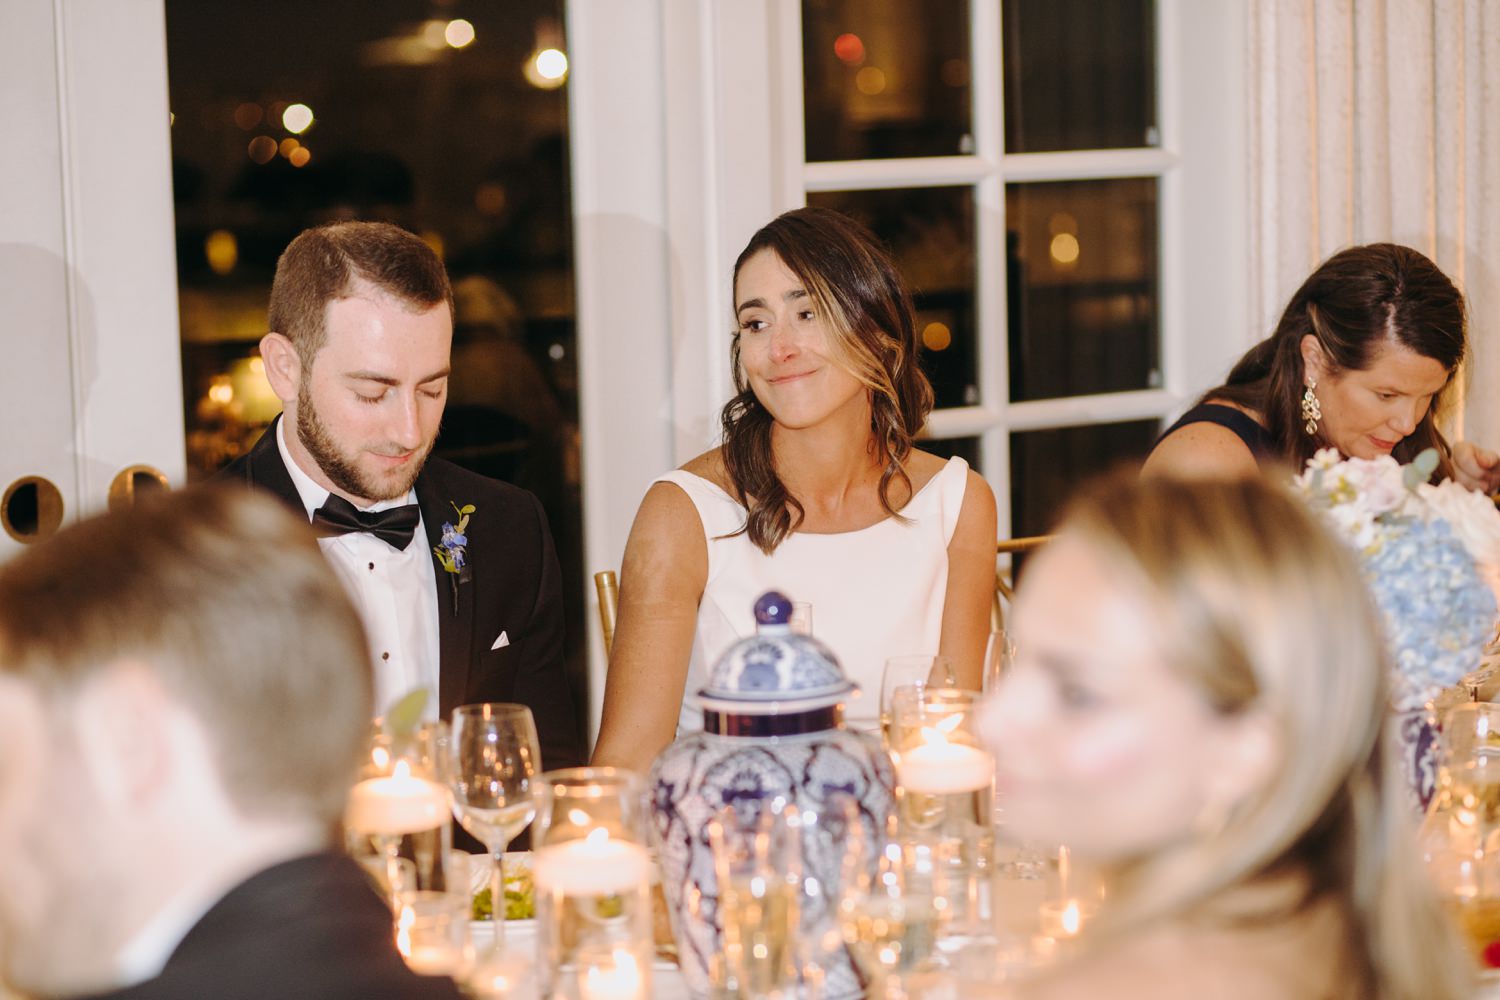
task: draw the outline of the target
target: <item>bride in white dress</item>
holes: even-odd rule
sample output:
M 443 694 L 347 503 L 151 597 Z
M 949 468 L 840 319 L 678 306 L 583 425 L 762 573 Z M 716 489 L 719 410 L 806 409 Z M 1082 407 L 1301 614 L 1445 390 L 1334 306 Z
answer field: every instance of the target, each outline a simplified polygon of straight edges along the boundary
M 932 390 L 918 363 L 918 342 L 910 296 L 885 250 L 864 226 L 830 209 L 804 208 L 781 215 L 756 233 L 735 264 L 734 283 L 737 327 L 731 351 L 737 395 L 722 410 L 723 444 L 656 480 L 641 503 L 624 556 L 618 618 L 594 763 L 645 771 L 679 729 L 697 729 L 700 717 L 693 697 L 717 656 L 732 642 L 754 630 L 752 603 L 771 588 L 812 605 L 815 635 L 833 650 L 865 694 L 846 708 L 853 723 L 875 725 L 881 671 L 886 656 L 938 652 L 953 658 L 961 685 L 978 689 L 994 584 L 996 509 L 990 486 L 958 457 L 946 461 L 911 446 L 932 405 Z

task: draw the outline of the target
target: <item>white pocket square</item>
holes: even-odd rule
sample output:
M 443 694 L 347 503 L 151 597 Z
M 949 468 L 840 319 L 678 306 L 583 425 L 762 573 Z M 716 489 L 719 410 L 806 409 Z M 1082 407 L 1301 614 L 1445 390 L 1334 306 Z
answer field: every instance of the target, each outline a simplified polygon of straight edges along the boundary
M 507 631 L 503 630 L 494 642 L 491 648 L 493 650 L 503 648 L 509 645 L 510 641 L 508 637 Z

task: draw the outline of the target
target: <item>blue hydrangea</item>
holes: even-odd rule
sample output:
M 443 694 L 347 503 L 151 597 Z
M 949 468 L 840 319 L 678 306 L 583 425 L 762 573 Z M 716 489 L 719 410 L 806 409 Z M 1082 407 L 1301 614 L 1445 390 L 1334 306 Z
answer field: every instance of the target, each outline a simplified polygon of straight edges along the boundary
M 1363 573 L 1381 613 L 1396 670 L 1392 685 L 1392 705 L 1398 710 L 1419 708 L 1441 688 L 1450 686 L 1478 667 L 1483 648 L 1493 635 L 1497 610 L 1495 597 L 1476 569 L 1475 561 L 1446 522 L 1387 515 L 1381 518 L 1380 541 L 1362 551 Z

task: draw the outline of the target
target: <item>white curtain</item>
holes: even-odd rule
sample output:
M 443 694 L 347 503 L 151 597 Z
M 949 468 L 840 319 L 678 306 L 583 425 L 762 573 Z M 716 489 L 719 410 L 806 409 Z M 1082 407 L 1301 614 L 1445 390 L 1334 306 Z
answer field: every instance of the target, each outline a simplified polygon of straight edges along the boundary
M 1500 91 L 1500 0 L 1252 0 L 1247 4 L 1250 73 L 1251 323 L 1262 336 L 1271 330 L 1287 298 L 1319 262 L 1344 246 L 1385 240 L 1408 244 L 1431 256 L 1466 294 L 1470 312 L 1471 363 L 1464 405 L 1454 419 L 1457 435 L 1500 448 Z

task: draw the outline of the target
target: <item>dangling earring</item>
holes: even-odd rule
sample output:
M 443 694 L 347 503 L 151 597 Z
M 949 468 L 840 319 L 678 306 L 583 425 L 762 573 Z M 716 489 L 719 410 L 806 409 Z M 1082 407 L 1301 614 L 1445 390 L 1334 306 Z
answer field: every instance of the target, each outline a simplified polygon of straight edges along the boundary
M 1321 404 L 1314 392 L 1317 382 L 1309 375 L 1306 380 L 1306 389 L 1300 403 L 1301 417 L 1305 421 L 1304 428 L 1307 435 L 1316 437 L 1318 421 L 1322 420 Z

